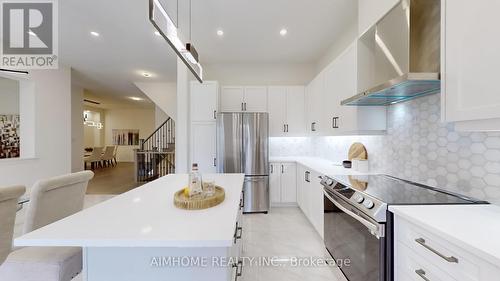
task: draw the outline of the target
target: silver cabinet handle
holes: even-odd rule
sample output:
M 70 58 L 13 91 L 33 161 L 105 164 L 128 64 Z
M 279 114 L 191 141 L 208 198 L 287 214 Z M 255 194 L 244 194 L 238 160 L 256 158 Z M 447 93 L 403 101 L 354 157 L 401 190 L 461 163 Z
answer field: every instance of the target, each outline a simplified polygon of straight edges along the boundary
M 244 111 L 244 103 L 241 103 L 241 110 Z
M 283 132 L 286 132 L 286 124 L 283 124 Z
M 426 281 L 430 281 L 431 280 L 427 278 L 425 274 L 427 273 L 422 269 L 417 269 L 419 270 L 415 270 L 415 273 L 424 280 Z
M 234 236 L 234 244 L 236 244 L 237 240 L 242 238 L 242 229 L 243 229 L 237 222 L 236 225 Z M 241 202 L 240 204 L 240 209 L 241 207 Z
M 316 131 L 316 122 L 312 122 L 311 125 L 311 131 L 314 132 Z
M 270 172 L 273 173 L 274 173 L 274 165 L 271 164 L 270 167 Z
M 216 161 L 218 159 L 214 158 L 214 161 L 213 164 L 215 168 L 217 166 Z
M 217 119 L 216 116 L 217 111 L 215 110 L 214 109 L 213 114 L 214 119 Z
M 242 227 L 238 227 L 237 230 L 236 238 L 237 240 L 242 238 L 242 232 L 243 228 Z
M 339 120 L 339 117 L 333 117 L 332 120 L 332 128 L 339 128 L 337 121 Z
M 426 243 L 425 239 L 421 238 L 417 238 L 419 239 L 415 239 L 415 243 L 416 242 L 433 253 L 437 255 L 448 262 L 453 263 L 458 263 L 458 259 L 456 257 L 452 256 L 446 256 L 441 253 L 428 245 Z
M 286 124 L 286 132 L 289 132 L 289 126 L 290 125 Z
M 237 268 L 236 269 L 235 281 L 239 279 L 237 278 L 242 276 L 243 261 L 239 260 L 238 262 L 233 264 L 233 268 Z
M 284 171 L 284 167 L 285 166 L 281 165 L 281 172 L 283 175 Z

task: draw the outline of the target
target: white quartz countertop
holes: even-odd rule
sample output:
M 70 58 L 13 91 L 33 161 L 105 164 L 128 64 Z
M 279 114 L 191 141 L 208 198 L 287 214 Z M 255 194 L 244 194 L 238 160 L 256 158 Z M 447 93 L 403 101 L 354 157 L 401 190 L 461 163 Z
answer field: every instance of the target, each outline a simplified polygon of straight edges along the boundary
M 359 172 L 355 170 L 351 169 L 343 168 L 342 163 L 338 163 L 320 158 L 312 157 L 270 157 L 270 162 L 294 162 L 303 165 L 320 174 L 329 176 L 335 178 L 336 175 L 360 175 L 379 174 L 375 171 L 363 172 Z
M 225 189 L 225 201 L 217 206 L 203 210 L 182 210 L 175 207 L 173 203 L 174 193 L 188 185 L 188 175 L 182 174 L 173 174 L 161 178 L 59 221 L 17 238 L 14 242 L 15 246 L 69 246 L 92 247 L 228 247 L 232 245 L 244 179 L 244 174 L 217 174 L 209 175 L 217 184 Z
M 390 206 L 389 210 L 398 216 L 416 224 L 423 228 L 440 236 L 459 247 L 477 256 L 494 264 L 500 264 L 500 229 L 500 207 L 495 205 L 429 205 L 425 206 Z

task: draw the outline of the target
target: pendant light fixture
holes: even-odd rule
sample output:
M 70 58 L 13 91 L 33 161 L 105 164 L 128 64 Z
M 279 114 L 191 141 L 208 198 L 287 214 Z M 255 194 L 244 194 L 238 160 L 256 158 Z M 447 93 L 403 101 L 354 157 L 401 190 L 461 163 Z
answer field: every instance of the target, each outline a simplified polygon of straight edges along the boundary
M 149 0 L 149 17 L 151 22 L 159 33 L 169 44 L 174 50 L 178 56 L 201 84 L 203 81 L 203 69 L 200 63 L 198 54 L 191 42 L 183 43 L 178 36 L 178 29 L 171 17 L 168 14 L 165 8 L 159 0 Z M 189 23 L 190 27 L 189 34 L 189 40 L 191 41 L 191 0 L 189 3 L 190 14 Z M 177 6 L 177 15 L 178 13 L 178 4 Z

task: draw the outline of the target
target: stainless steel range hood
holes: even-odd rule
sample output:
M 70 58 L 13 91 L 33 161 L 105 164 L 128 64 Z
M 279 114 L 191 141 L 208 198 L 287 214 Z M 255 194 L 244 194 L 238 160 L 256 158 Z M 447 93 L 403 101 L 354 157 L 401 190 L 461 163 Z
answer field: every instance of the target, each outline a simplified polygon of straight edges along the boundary
M 441 89 L 440 72 L 440 34 L 441 0 L 402 0 L 372 28 L 360 37 L 358 44 L 361 50 L 358 57 L 358 69 L 366 67 L 366 69 L 359 70 L 365 72 L 364 78 L 369 81 L 363 91 L 352 97 L 342 101 L 341 105 L 356 106 L 383 106 L 405 101 L 422 96 L 439 93 Z

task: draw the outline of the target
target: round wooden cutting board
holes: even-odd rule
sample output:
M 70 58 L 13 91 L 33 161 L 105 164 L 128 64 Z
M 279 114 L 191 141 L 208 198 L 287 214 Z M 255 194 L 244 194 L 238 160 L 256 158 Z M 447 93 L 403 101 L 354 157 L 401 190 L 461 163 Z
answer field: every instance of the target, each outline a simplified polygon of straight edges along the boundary
M 349 149 L 348 155 L 348 159 L 350 160 L 355 159 L 360 159 L 367 160 L 368 158 L 367 150 L 366 150 L 365 146 L 361 143 L 353 143 Z

